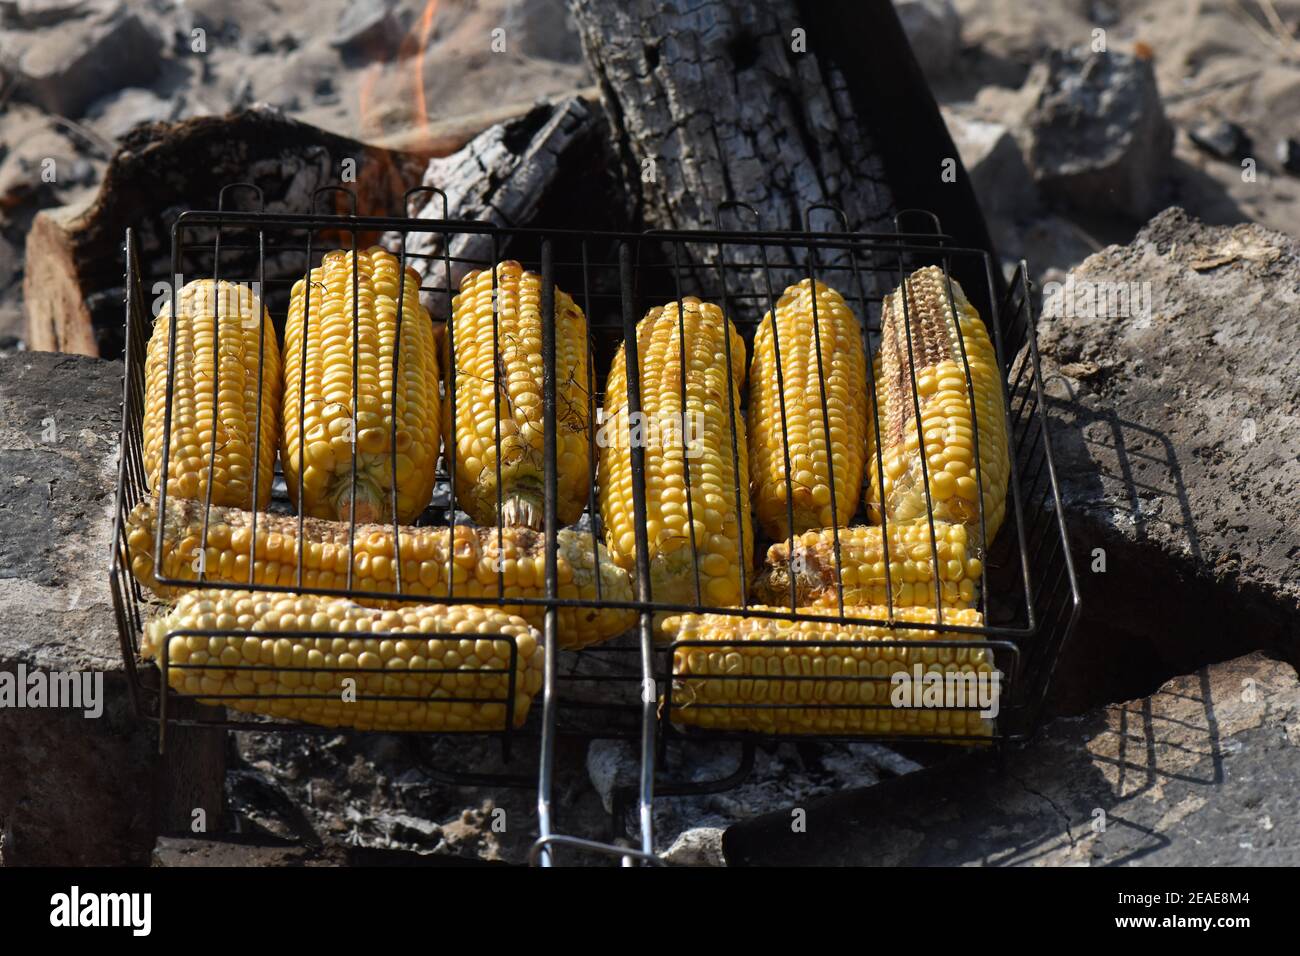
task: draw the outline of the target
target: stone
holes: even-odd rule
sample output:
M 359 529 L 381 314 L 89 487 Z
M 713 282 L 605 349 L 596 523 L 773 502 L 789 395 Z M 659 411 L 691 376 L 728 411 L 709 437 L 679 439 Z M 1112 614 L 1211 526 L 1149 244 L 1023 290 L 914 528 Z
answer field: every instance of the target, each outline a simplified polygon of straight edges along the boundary
M 396 837 L 418 843 L 431 843 L 435 845 L 441 840 L 441 826 L 436 822 L 406 814 L 381 814 L 376 821 L 380 828 L 389 832 Z
M 959 15 L 951 0 L 895 0 L 894 6 L 918 62 L 928 78 L 933 79 L 947 75 L 956 63 L 961 47 L 961 23 Z
M 136 126 L 142 123 L 166 122 L 178 118 L 178 109 L 183 107 L 184 99 L 179 97 L 164 98 L 147 89 L 128 88 L 111 94 L 96 101 L 88 110 L 87 116 L 93 128 L 108 140 L 121 140 Z
M 1150 221 L 1127 246 L 1110 246 L 1088 258 L 1057 287 L 1045 286 L 1039 340 L 1057 473 L 1083 600 L 1083 617 L 1077 638 L 1063 650 L 1052 695 L 1058 713 L 1078 713 L 1105 701 L 1141 696 L 1169 678 L 1209 663 L 1265 649 L 1300 664 L 1296 619 L 1300 612 L 1300 511 L 1295 492 L 1300 486 L 1300 294 L 1300 241 L 1256 225 L 1208 226 L 1173 207 Z
M 386 0 L 371 3 L 347 5 L 330 41 L 331 45 L 349 54 L 362 55 L 375 60 L 383 60 L 393 52 L 402 38 L 402 28 L 392 4 Z
M 792 833 L 788 809 L 730 826 L 722 837 L 726 865 L 983 866 L 1294 866 L 1300 863 L 1300 792 L 1293 784 L 1300 772 L 1300 683 L 1292 666 L 1257 653 L 1173 679 L 1148 698 L 1112 705 L 1080 717 L 1056 720 L 1027 746 L 1010 749 L 1001 760 L 989 752 L 968 755 L 858 791 L 835 794 L 806 806 L 806 830 Z
M 520 32 L 519 49 L 526 56 L 566 63 L 578 64 L 582 62 L 582 48 L 577 28 L 570 11 L 551 0 L 524 0 L 514 6 L 506 26 L 507 30 Z
M 1228 161 L 1238 161 L 1252 154 L 1253 144 L 1249 135 L 1237 124 L 1224 120 L 1218 120 L 1200 124 L 1189 131 L 1189 137 L 1193 144 L 1203 151 L 1221 160 Z
M 92 15 L 32 31 L 21 36 L 10 34 L 9 41 L 20 55 L 17 70 L 20 86 L 16 95 L 35 103 L 50 112 L 73 118 L 79 117 L 90 103 L 110 92 L 132 85 L 145 85 L 157 75 L 163 44 L 163 38 L 123 2 L 98 8 Z
M 79 157 L 79 147 L 55 124 L 30 106 L 23 106 L 32 114 L 12 119 L 15 137 L 12 146 L 0 160 L 0 209 L 11 208 L 40 199 L 74 184 L 73 169 Z
M 1289 137 L 1278 140 L 1276 150 L 1277 161 L 1285 171 L 1294 175 L 1300 176 L 1300 139 Z
M 662 860 L 670 865 L 719 867 L 726 865 L 722 850 L 723 829 L 715 827 L 699 827 L 682 832 L 670 847 L 660 855 Z
M 29 29 L 56 25 L 70 19 L 81 17 L 111 4 L 104 0 L 6 0 L 0 4 L 0 21 L 13 28 Z
M 1037 101 L 1028 118 L 1026 156 L 1037 183 L 1048 197 L 1085 213 L 1144 219 L 1164 205 L 1171 165 L 1173 130 L 1164 113 L 1151 62 L 1121 52 L 1095 53 L 1078 47 L 1068 51 L 1054 50 L 1034 68 L 1028 81 L 1040 90 Z
M 1037 203 L 1037 193 L 1017 141 L 1011 129 L 1000 123 L 963 115 L 955 110 L 943 108 L 943 115 L 980 204 L 986 215 L 992 218 L 1018 218 L 1031 212 Z
M 57 353 L 21 352 L 0 359 L 0 580 L 0 673 L 87 674 L 102 682 L 102 716 L 89 718 L 79 708 L 0 708 L 0 752 L 5 758 L 0 779 L 0 850 L 7 865 L 118 865 L 146 863 L 160 825 L 177 825 L 164 806 L 172 797 L 159 791 L 158 727 L 137 717 L 132 703 L 108 586 L 122 388 L 122 364 Z M 175 798 L 187 808 L 204 807 L 213 826 L 220 820 L 221 768 L 208 765 L 209 777 L 189 776 Z M 224 732 L 200 731 L 221 753 Z M 185 759 L 175 735 L 166 760 Z

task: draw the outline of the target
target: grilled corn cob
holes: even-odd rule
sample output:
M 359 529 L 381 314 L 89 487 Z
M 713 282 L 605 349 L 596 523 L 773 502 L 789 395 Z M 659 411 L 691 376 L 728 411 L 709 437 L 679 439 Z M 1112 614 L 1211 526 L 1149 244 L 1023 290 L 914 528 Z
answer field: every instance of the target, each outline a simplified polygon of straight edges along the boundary
M 862 526 L 838 529 L 840 575 L 836 574 L 835 537 L 831 529 L 808 531 L 793 540 L 793 554 L 787 541 L 771 545 L 753 587 L 753 600 L 759 604 L 790 607 L 792 574 L 795 586 L 795 606 L 824 605 L 838 607 L 838 582 L 842 582 L 844 606 L 886 605 L 890 587 L 894 607 L 935 606 L 934 555 L 937 550 L 942 604 L 946 607 L 973 607 L 976 601 L 982 568 L 980 560 L 971 554 L 966 526 L 935 521 L 934 551 L 931 545 L 929 522 L 923 521 L 908 525 L 889 523 L 889 575 L 886 579 L 882 527 Z
M 212 503 L 246 508 L 254 506 L 254 480 L 258 507 L 269 503 L 274 472 L 280 398 L 280 354 L 269 315 L 247 286 L 198 279 L 183 286 L 178 293 L 167 492 L 168 496 L 205 500 L 209 468 L 212 472 Z M 147 349 L 145 409 L 143 423 L 144 458 L 150 489 L 158 491 L 164 446 L 172 301 L 168 297 L 153 329 Z M 221 358 L 214 367 L 214 354 Z
M 140 651 L 161 664 L 163 644 L 167 643 L 167 675 L 170 686 L 205 703 L 321 725 L 376 730 L 487 731 L 505 729 L 513 641 L 514 647 L 514 726 L 523 725 L 533 696 L 541 687 L 543 658 L 541 636 L 521 619 L 501 611 L 465 605 L 408 606 L 387 611 L 365 608 L 341 598 L 204 589 L 185 593 L 170 612 L 147 623 Z M 178 630 L 246 630 L 241 637 L 175 636 L 168 641 L 167 635 Z M 222 699 L 222 695 L 238 695 L 244 699 Z
M 997 689 L 993 655 L 987 648 L 869 647 L 882 641 L 979 640 L 968 634 L 922 629 L 905 629 L 709 614 L 685 614 L 668 618 L 663 626 L 674 641 L 726 641 L 718 646 L 682 646 L 674 648 L 671 720 L 710 729 L 788 734 L 839 733 L 874 735 L 990 736 L 994 724 L 977 711 L 939 707 L 895 706 L 894 692 L 905 674 L 919 693 L 916 666 L 925 674 L 937 673 L 964 689 L 966 707 L 990 704 L 989 694 Z M 983 617 L 969 608 L 944 610 L 944 625 L 979 626 Z M 896 609 L 896 619 L 919 623 L 935 621 L 935 611 L 922 608 Z M 774 641 L 867 642 L 868 647 L 779 646 Z M 886 608 L 870 608 L 870 617 L 885 617 Z M 826 614 L 823 607 L 807 611 Z
M 439 446 L 438 373 L 431 320 L 419 301 L 419 279 L 412 269 L 401 275 L 397 258 L 377 246 L 356 253 L 355 276 L 352 251 L 326 252 L 321 266 L 294 285 L 285 330 L 284 428 L 280 455 L 290 498 L 306 515 L 347 520 L 352 513 L 353 477 L 355 481 L 355 516 L 357 521 L 391 521 L 395 487 L 398 521 L 411 522 L 430 501 Z M 394 355 L 400 353 L 397 363 L 396 413 L 393 407 Z M 356 281 L 356 351 L 354 356 L 353 288 Z M 393 468 L 393 427 L 396 419 L 396 475 Z M 297 501 L 301 478 L 303 501 Z M 400 291 L 402 315 L 397 315 Z
M 541 276 L 524 270 L 517 261 L 504 261 L 496 266 L 496 343 L 493 334 L 493 270 L 474 271 L 465 276 L 453 301 L 452 335 L 456 360 L 454 398 L 444 404 L 443 433 L 450 444 L 455 420 L 457 503 L 480 525 L 497 525 L 499 492 L 501 523 L 542 529 L 544 516 L 543 378 Z M 589 404 L 591 392 L 588 333 L 584 313 L 570 297 L 555 288 L 557 520 L 564 525 L 578 520 L 588 502 L 590 483 Z M 444 335 L 444 367 L 449 367 L 448 338 Z M 498 447 L 500 451 L 500 489 L 497 485 Z
M 920 451 L 923 446 L 928 473 L 928 489 L 935 519 L 966 524 L 978 539 L 980 532 L 980 495 L 975 466 L 975 425 L 977 420 L 979 444 L 979 478 L 982 483 L 984 517 L 990 542 L 997 533 L 1004 516 L 1009 466 L 1004 404 L 998 362 L 986 328 L 956 281 L 952 281 L 956 318 L 944 273 L 937 267 L 925 267 L 906 278 L 906 318 L 901 288 L 885 299 L 882 321 L 882 339 L 877 357 L 876 385 L 884 475 L 883 500 L 890 521 L 909 522 L 925 520 L 927 504 Z M 868 429 L 868 510 L 878 515 L 882 499 L 880 475 L 876 460 L 874 429 Z M 918 441 L 908 337 L 909 326 L 915 363 L 916 397 L 920 406 L 923 445 Z M 963 342 L 974 393 L 974 418 L 962 360 Z
M 772 312 L 766 313 L 756 333 L 749 375 L 748 439 L 753 500 L 759 523 L 771 539 L 787 539 L 790 535 L 787 497 L 792 498 L 794 534 L 813 528 L 847 525 L 857 508 L 863 473 L 867 403 L 867 376 L 861 326 L 839 293 L 819 281 L 814 287 L 806 280 L 786 289 L 776 304 L 775 331 Z M 831 509 L 833 475 L 835 510 Z M 823 411 L 829 424 L 829 446 Z
M 410 605 L 363 597 L 366 592 L 397 593 L 392 525 L 357 525 L 349 562 L 349 524 L 305 518 L 300 542 L 296 518 L 258 513 L 250 583 L 249 559 L 254 514 L 243 510 L 212 508 L 208 515 L 206 550 L 202 550 L 203 508 L 194 502 L 168 502 L 163 541 L 162 577 L 177 580 L 207 582 L 296 587 L 299 551 L 303 562 L 302 587 L 347 590 L 349 563 L 353 572 L 350 590 L 358 602 L 390 607 Z M 497 601 L 501 582 L 505 600 L 545 598 L 545 535 L 525 528 L 503 529 L 498 550 L 498 530 L 456 525 L 450 549 L 447 527 L 404 527 L 400 529 L 401 593 L 436 600 L 448 597 L 448 575 L 452 578 L 453 595 L 485 603 Z M 576 600 L 631 601 L 630 578 L 599 545 L 594 552 L 589 535 L 567 528 L 558 534 L 558 598 Z M 622 633 L 636 621 L 634 612 L 616 608 L 562 607 L 556 612 L 559 646 L 576 649 Z M 159 585 L 154 554 L 156 505 L 147 498 L 130 511 L 126 525 L 128 558 L 138 581 L 165 599 L 189 591 L 188 587 Z M 505 608 L 541 628 L 545 611 L 540 604 Z
M 651 309 L 637 326 L 642 419 L 634 422 L 628 415 L 626 342 L 616 354 L 606 387 L 600 458 L 600 507 L 610 552 L 623 567 L 633 571 L 636 561 L 630 449 L 634 441 L 644 447 L 647 539 L 654 580 L 652 598 L 659 602 L 727 606 L 740 605 L 752 571 L 753 532 L 750 522 L 746 444 L 739 389 L 744 379 L 745 350 L 742 338 L 718 306 L 686 296 L 680 317 L 677 302 Z M 686 408 L 682 409 L 682 342 L 685 353 Z M 726 336 L 730 336 L 730 375 L 726 366 Z M 698 557 L 698 592 L 693 555 Z M 688 467 L 690 496 L 688 513 L 687 482 Z

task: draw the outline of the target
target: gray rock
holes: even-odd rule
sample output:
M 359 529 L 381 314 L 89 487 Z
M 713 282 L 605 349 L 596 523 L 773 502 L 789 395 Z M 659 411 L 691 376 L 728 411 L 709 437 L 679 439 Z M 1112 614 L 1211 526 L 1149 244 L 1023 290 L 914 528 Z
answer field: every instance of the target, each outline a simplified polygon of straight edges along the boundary
M 164 40 L 123 2 L 96 9 L 92 15 L 30 32 L 19 37 L 10 34 L 11 47 L 20 54 L 17 70 L 20 86 L 17 94 L 51 112 L 75 118 L 94 100 L 124 87 L 145 84 L 157 74 Z
M 1113 26 L 1120 21 L 1120 15 L 1112 3 L 1107 0 L 1091 0 L 1088 4 L 1088 16 L 1091 21 L 1103 27 Z
M 1068 206 L 1093 214 L 1111 213 L 1128 218 L 1144 218 L 1164 206 L 1174 133 L 1164 114 L 1151 62 L 1121 52 L 1093 53 L 1082 47 L 1069 51 L 1053 50 L 1045 61 L 1036 66 L 1028 82 L 1041 87 L 1036 105 L 1028 117 L 1027 152 L 1030 167 L 1044 193 Z
M 926 75 L 932 79 L 947 75 L 955 65 L 961 46 L 961 23 L 959 15 L 951 0 L 895 0 L 894 6 L 920 66 Z
M 1083 627 L 1058 664 L 1055 698 L 1059 712 L 1076 713 L 1097 703 L 1147 694 L 1163 680 L 1205 664 L 1264 648 L 1300 663 L 1296 624 L 1300 609 L 1300 580 L 1294 572 L 1300 552 L 1300 323 L 1300 242 L 1257 225 L 1205 226 L 1178 208 L 1157 215 L 1128 246 L 1112 246 L 1087 258 L 1073 274 L 1074 288 L 1047 289 L 1039 335 L 1056 460 L 1084 602 Z
M 1282 168 L 1293 175 L 1300 175 L 1300 139 L 1288 137 L 1279 140 L 1276 149 L 1276 158 Z
M 87 15 L 111 5 L 112 0 L 5 0 L 0 6 L 0 22 L 14 28 L 29 29 L 55 25 L 70 19 Z
M 567 63 L 579 63 L 583 60 L 579 34 L 571 13 L 561 0 L 525 0 L 508 8 L 505 26 L 508 33 L 517 29 L 520 33 L 519 50 L 527 56 Z
M 963 115 L 950 109 L 942 109 L 944 118 L 981 206 L 987 216 L 995 218 L 1018 218 L 1032 211 L 1037 202 L 1037 193 L 1019 146 L 1011 130 L 1003 124 Z
M 723 829 L 715 827 L 699 827 L 681 833 L 669 849 L 661 853 L 661 858 L 670 865 L 719 867 L 727 865 L 722 851 Z
M 1300 863 L 1300 792 L 1293 784 L 1300 772 L 1300 682 L 1293 667 L 1257 654 L 1172 680 L 1151 697 L 1111 706 L 1079 718 L 1057 720 L 1031 744 L 1008 752 L 1000 762 L 994 754 L 971 754 L 858 792 L 838 794 L 808 805 L 805 832 L 791 832 L 789 812 L 781 811 L 728 828 L 722 842 L 727 865 L 967 865 L 1294 866 Z
M 1250 136 L 1237 124 L 1223 119 L 1200 124 L 1189 131 L 1189 137 L 1194 145 L 1203 151 L 1221 160 L 1228 161 L 1237 161 L 1251 155 L 1253 146 Z
M 394 837 L 418 843 L 431 843 L 436 845 L 441 839 L 441 826 L 433 821 L 406 814 L 381 814 L 375 821 L 379 828 L 389 833 Z
M 0 627 L 0 673 L 88 674 L 102 681 L 102 717 L 85 717 L 84 709 L 0 707 L 0 747 L 5 769 L 0 775 L 0 816 L 6 865 L 103 865 L 147 862 L 165 801 L 175 796 L 188 823 L 191 807 L 204 807 L 214 828 L 220 819 L 220 772 L 211 779 L 183 776 L 184 786 L 169 796 L 160 791 L 157 727 L 137 718 L 130 700 L 107 578 L 117 466 L 122 364 L 57 353 L 23 352 L 0 360 Z M 174 736 L 167 761 L 183 758 Z M 216 734 L 217 753 L 225 733 Z
M 347 5 L 329 44 L 347 53 L 366 56 L 372 59 L 382 59 L 390 55 L 402 38 L 402 27 L 390 0 L 379 2 Z
M 632 748 L 624 743 L 613 740 L 595 740 L 588 746 L 586 764 L 588 775 L 607 813 L 613 812 L 615 789 L 635 786 L 639 775 L 639 766 Z
M 149 90 L 136 88 L 128 88 L 114 93 L 95 102 L 88 111 L 87 115 L 96 131 L 110 140 L 120 140 L 138 124 L 168 121 L 178 118 L 178 109 L 183 107 L 183 98 L 169 99 L 161 97 Z

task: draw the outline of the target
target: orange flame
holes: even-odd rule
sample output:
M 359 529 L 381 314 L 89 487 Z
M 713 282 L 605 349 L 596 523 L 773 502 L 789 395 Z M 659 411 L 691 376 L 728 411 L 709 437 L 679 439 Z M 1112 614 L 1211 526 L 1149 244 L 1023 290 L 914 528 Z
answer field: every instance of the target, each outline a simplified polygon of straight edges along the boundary
M 415 62 L 414 81 L 414 98 L 415 108 L 414 125 L 422 134 L 419 139 L 427 150 L 429 144 L 429 116 L 425 92 L 425 53 L 431 38 L 440 0 L 428 0 L 416 28 L 411 31 L 403 42 L 403 48 L 413 41 Z M 402 52 L 399 48 L 399 57 Z
M 400 42 L 394 62 L 374 62 L 366 69 L 358 88 L 359 135 L 363 138 L 382 135 L 395 118 L 406 130 L 402 150 L 423 160 L 434 154 L 434 146 L 425 89 L 425 54 L 433 38 L 440 0 L 427 0 L 419 17 Z M 418 179 L 407 183 L 387 152 L 377 149 L 369 152 L 354 189 L 360 214 L 386 214 L 399 211 L 387 207 L 400 199 L 407 187 L 418 185 Z M 410 82 L 409 95 L 392 96 L 392 84 L 384 83 L 394 63 L 401 64 L 413 59 L 413 70 L 400 69 L 396 76 L 403 88 Z M 411 104 L 408 116 L 385 114 L 382 104 L 394 102 Z
M 382 135 L 395 120 L 409 132 L 410 151 L 426 153 L 430 144 L 430 121 L 425 86 L 425 54 L 433 37 L 440 0 L 427 0 L 422 13 L 400 42 L 396 56 L 396 64 L 413 60 L 413 69 L 407 71 L 403 86 L 410 85 L 396 98 L 411 105 L 409 116 L 385 115 L 381 104 L 393 99 L 376 92 L 385 86 L 392 86 L 383 82 L 392 62 L 374 62 L 367 68 L 358 88 L 358 108 L 362 135 Z

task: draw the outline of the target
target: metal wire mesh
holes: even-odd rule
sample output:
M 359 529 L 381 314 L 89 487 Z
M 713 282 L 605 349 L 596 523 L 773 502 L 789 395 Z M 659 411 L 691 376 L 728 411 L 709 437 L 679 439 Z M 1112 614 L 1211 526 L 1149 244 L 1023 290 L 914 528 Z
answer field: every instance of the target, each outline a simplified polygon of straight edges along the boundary
M 178 719 L 168 710 L 169 641 L 184 636 L 234 636 L 222 630 L 170 634 L 163 647 L 161 688 L 144 679 L 137 661 L 150 596 L 130 574 L 125 519 L 139 501 L 157 495 L 156 567 L 161 585 L 315 593 L 381 601 L 536 607 L 541 614 L 545 659 L 542 702 L 521 730 L 513 727 L 517 646 L 508 635 L 487 635 L 509 645 L 509 686 L 501 698 L 447 697 L 448 701 L 500 703 L 503 756 L 522 738 L 535 754 L 536 774 L 484 775 L 465 767 L 465 779 L 539 788 L 539 860 L 567 841 L 554 831 L 552 796 L 557 737 L 628 739 L 640 748 L 640 857 L 651 854 L 656 745 L 683 732 L 695 738 L 763 740 L 752 732 L 684 730 L 674 722 L 674 653 L 711 644 L 692 640 L 656 647 L 652 616 L 664 612 L 702 612 L 821 621 L 828 625 L 872 623 L 893 629 L 891 639 L 870 642 L 877 651 L 935 648 L 991 652 L 1004 679 L 995 739 L 1022 739 L 1039 720 L 1056 657 L 1078 618 L 1079 598 L 1059 499 L 1044 409 L 1027 270 L 1022 262 L 1004 299 L 996 299 L 992 262 L 984 251 L 954 247 L 927 213 L 922 232 L 852 233 L 841 212 L 825 205 L 809 209 L 802 232 L 765 231 L 750 207 L 726 203 L 713 230 L 634 234 L 512 228 L 446 219 L 445 195 L 426 189 L 443 202 L 443 219 L 266 213 L 256 187 L 240 184 L 223 190 L 216 211 L 183 213 L 173 227 L 170 277 L 142 276 L 134 235 L 126 236 L 126 360 L 112 586 L 121 644 L 137 709 L 165 729 L 168 723 L 207 723 L 269 731 L 312 731 L 311 725 L 252 716 Z M 885 617 L 869 621 L 845 602 L 842 584 L 834 607 L 796 614 L 793 587 L 789 609 L 715 608 L 702 599 L 698 554 L 692 546 L 695 601 L 683 603 L 655 599 L 646 526 L 645 447 L 629 446 L 636 539 L 631 601 L 600 592 L 603 529 L 597 504 L 596 432 L 610 360 L 621 342 L 634 357 L 638 320 L 649 307 L 693 296 L 718 304 L 740 331 L 749 355 L 763 313 L 775 311 L 778 290 L 807 278 L 836 288 L 860 320 L 867 350 L 879 339 L 883 297 L 916 268 L 940 265 L 951 294 L 952 275 L 960 273 L 992 336 L 1003 383 L 1011 471 L 1005 525 L 983 554 L 978 628 L 943 622 L 932 502 L 926 492 L 938 619 L 926 625 L 896 618 L 891 582 Z M 308 587 L 300 547 L 295 580 L 272 585 L 255 582 L 252 548 L 257 536 L 255 512 L 246 580 L 223 579 L 201 565 L 193 578 L 164 578 L 165 537 L 178 294 L 184 282 L 200 277 L 252 285 L 283 335 L 289 288 L 316 265 L 324 248 L 344 248 L 355 260 L 364 237 L 383 234 L 401 260 L 421 273 L 420 298 L 446 335 L 443 402 L 458 396 L 455 325 L 449 320 L 460 277 L 473 270 L 490 270 L 507 254 L 541 276 L 545 583 L 536 596 L 510 595 L 499 566 L 496 597 L 459 593 L 448 570 L 446 594 L 414 594 L 402 574 L 396 488 L 392 488 L 393 589 L 355 591 L 350 559 L 344 587 Z M 595 598 L 562 599 L 558 588 L 556 288 L 569 292 L 587 317 L 591 340 L 588 358 L 589 497 L 580 527 L 597 559 Z M 149 488 L 143 454 L 145 348 L 154 323 L 144 292 L 162 278 L 172 323 L 160 488 Z M 555 634 L 561 608 L 625 608 L 638 614 L 638 625 L 621 638 L 579 651 L 559 651 Z M 468 518 L 457 507 L 455 418 L 452 414 L 431 502 L 414 524 L 452 530 Z M 738 430 L 747 427 L 743 390 L 741 404 L 728 400 L 736 525 L 760 547 L 768 544 L 741 506 Z M 834 708 L 885 709 L 874 697 L 869 703 L 768 702 L 763 707 L 807 713 Z M 643 389 L 638 361 L 627 361 L 627 407 L 639 412 Z M 501 390 L 495 380 L 497 513 L 501 514 Z M 484 237 L 481 256 L 451 256 L 452 239 L 468 234 Z M 269 512 L 292 514 L 279 464 Z M 889 677 L 796 674 L 781 680 L 881 682 Z M 839 513 L 832 483 L 834 526 L 867 523 L 860 493 L 854 515 Z M 354 466 L 348 527 L 349 559 L 356 544 L 356 471 Z M 231 190 L 248 190 L 254 209 L 226 210 Z M 688 525 L 695 528 L 691 467 L 683 468 Z M 270 706 L 279 697 L 256 690 L 230 697 Z M 411 235 L 432 236 L 434 253 L 408 251 Z M 212 483 L 203 508 L 200 550 L 206 552 Z M 219 387 L 219 368 L 212 370 L 214 458 Z M 493 270 L 492 347 L 501 348 Z M 352 354 L 357 355 L 356 272 L 353 268 Z M 974 388 L 964 343 L 960 352 L 973 414 Z M 397 420 L 390 415 L 391 470 L 396 476 Z M 974 456 L 983 532 L 983 481 L 977 443 Z M 915 640 L 909 631 L 939 628 L 944 640 Z M 791 481 L 783 383 L 780 424 Z M 833 531 L 836 581 L 842 566 L 839 531 Z M 754 569 L 741 564 L 742 594 L 747 595 Z M 821 733 L 815 739 L 872 739 L 859 734 Z M 837 640 L 817 643 L 853 650 L 865 643 Z M 659 781 L 670 792 L 689 792 L 691 785 Z M 695 706 L 754 708 L 756 704 L 700 703 Z M 880 449 L 880 417 L 873 403 L 872 422 Z M 297 632 L 296 638 L 337 637 L 335 633 Z M 731 386 L 730 338 L 725 334 L 727 377 Z M 826 410 L 825 374 L 819 374 L 820 404 Z M 296 385 L 302 410 L 306 362 Z M 421 699 L 387 694 L 372 699 L 402 701 Z M 392 409 L 397 407 L 397 374 L 392 375 Z M 391 367 L 398 368 L 400 321 Z M 889 575 L 889 534 L 881 535 Z M 311 283 L 303 323 L 311 323 Z M 832 220 L 829 229 L 813 229 L 817 218 Z M 905 317 L 909 355 L 912 347 L 910 318 Z M 685 369 L 685 325 L 679 335 Z M 350 408 L 355 436 L 358 402 Z M 497 523 L 498 552 L 506 530 Z M 406 290 L 399 281 L 399 317 Z M 374 643 L 384 635 L 356 634 Z

